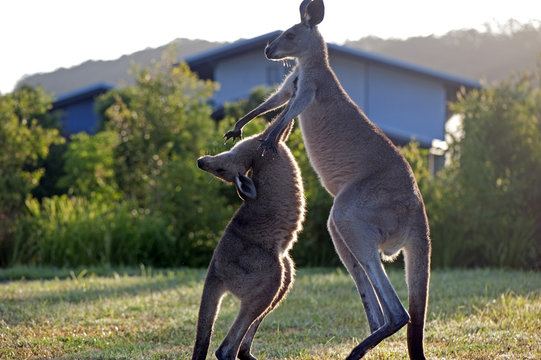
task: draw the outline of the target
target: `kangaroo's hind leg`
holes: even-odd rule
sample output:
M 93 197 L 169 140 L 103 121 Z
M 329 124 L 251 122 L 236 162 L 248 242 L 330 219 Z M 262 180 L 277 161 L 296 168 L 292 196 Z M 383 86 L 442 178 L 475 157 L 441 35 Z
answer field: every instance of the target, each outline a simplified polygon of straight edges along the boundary
M 205 282 L 201 301 L 197 323 L 196 338 L 192 358 L 192 360 L 205 360 L 208 350 L 213 327 L 219 308 L 221 300 L 227 290 L 221 280 L 216 276 L 214 264 L 211 261 Z
M 222 343 L 216 351 L 216 357 L 220 360 L 234 360 L 238 355 L 240 346 L 252 324 L 259 318 L 268 311 L 280 289 L 282 281 L 282 275 L 281 268 L 276 262 L 276 266 L 272 266 L 261 273 L 258 282 L 258 286 L 251 286 L 241 290 L 241 293 L 234 294 L 240 298 L 241 302 L 241 306 L 238 315 Z
M 378 299 L 373 287 L 364 270 L 348 248 L 343 239 L 342 239 L 331 218 L 329 218 L 328 224 L 328 228 L 336 250 L 346 268 L 354 280 L 363 303 L 365 310 L 371 333 L 375 332 L 378 329 L 384 324 L 384 316 Z
M 383 312 L 384 324 L 356 347 L 353 350 L 347 359 L 352 360 L 360 359 L 372 348 L 384 339 L 397 331 L 409 321 L 409 315 L 403 306 L 387 276 L 380 259 L 379 250 L 379 245 L 383 240 L 383 234 L 389 229 L 384 229 L 381 224 L 376 223 L 378 208 L 371 209 L 363 205 L 361 196 L 355 188 L 350 188 L 336 196 L 331 212 L 331 221 L 339 235 L 355 258 L 363 268 L 375 291 Z
M 292 285 L 295 271 L 293 262 L 288 253 L 283 259 L 284 276 L 282 285 L 277 295 L 266 312 L 255 321 L 250 328 L 244 339 L 239 352 L 238 358 L 242 360 L 257 360 L 251 353 L 251 346 L 255 335 L 263 319 L 278 306 L 278 305 L 288 292 Z

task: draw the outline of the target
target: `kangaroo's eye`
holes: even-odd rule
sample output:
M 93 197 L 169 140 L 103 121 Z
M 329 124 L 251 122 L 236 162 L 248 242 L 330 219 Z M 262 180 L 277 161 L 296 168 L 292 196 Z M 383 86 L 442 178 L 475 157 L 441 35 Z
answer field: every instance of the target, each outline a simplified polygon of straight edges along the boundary
M 295 38 L 295 34 L 293 33 L 286 33 L 285 36 L 286 39 L 289 40 L 294 40 Z

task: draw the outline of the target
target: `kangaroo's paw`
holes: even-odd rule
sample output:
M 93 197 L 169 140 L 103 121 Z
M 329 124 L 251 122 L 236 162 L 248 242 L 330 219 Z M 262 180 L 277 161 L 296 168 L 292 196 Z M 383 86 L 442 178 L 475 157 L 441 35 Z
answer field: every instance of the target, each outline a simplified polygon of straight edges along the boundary
M 233 141 L 234 141 L 241 138 L 241 130 L 237 130 L 235 129 L 227 132 L 226 133 L 223 137 L 224 137 L 226 143 L 229 139 L 233 139 Z
M 263 140 L 259 140 L 261 143 L 259 147 L 259 149 L 263 149 L 262 156 L 264 156 L 270 152 L 273 154 L 277 154 L 277 146 L 276 142 L 271 139 L 266 138 L 268 139 Z

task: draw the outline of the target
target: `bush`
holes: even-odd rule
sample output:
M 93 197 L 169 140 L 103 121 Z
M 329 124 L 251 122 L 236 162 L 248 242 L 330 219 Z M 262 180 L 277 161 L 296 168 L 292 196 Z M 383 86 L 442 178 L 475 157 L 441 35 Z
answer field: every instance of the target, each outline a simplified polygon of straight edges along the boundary
M 42 90 L 24 87 L 14 92 L 0 97 L 0 255 L 0 267 L 8 262 L 9 254 L 12 248 L 14 228 L 18 219 L 23 214 L 25 201 L 44 173 L 40 163 L 46 158 L 51 144 L 59 144 L 63 141 L 57 129 L 42 128 L 41 123 L 49 124 L 54 119 L 47 114 L 52 100 Z
M 160 177 L 156 179 L 156 185 L 152 188 L 151 199 L 148 204 L 151 209 L 167 220 L 169 230 L 176 240 L 169 251 L 174 252 L 177 258 L 176 265 L 206 267 L 226 225 L 235 210 L 231 204 L 238 199 L 236 193 L 230 195 L 235 197 L 229 201 L 223 195 L 225 188 L 234 189 L 234 187 L 225 185 L 218 180 L 211 178 L 209 174 L 198 169 L 195 165 L 195 159 L 189 161 L 173 158 L 162 170 Z
M 156 214 L 152 214 L 146 209 L 138 209 L 135 203 L 124 202 L 120 203 L 105 202 L 98 199 L 89 199 L 64 195 L 50 198 L 44 198 L 42 204 L 33 198 L 26 201 L 30 215 L 20 221 L 16 234 L 16 243 L 12 258 L 14 263 L 68 267 L 98 265 L 122 265 L 147 264 L 159 266 L 173 266 L 179 256 L 170 250 L 175 239 L 169 231 L 167 221 Z
M 118 199 L 121 197 L 119 188 L 115 179 L 115 175 L 113 167 L 114 163 L 114 149 L 118 142 L 116 133 L 109 131 L 102 131 L 93 136 L 83 133 L 73 135 L 67 149 L 64 154 L 64 175 L 58 180 L 58 186 L 62 188 L 67 188 L 70 195 L 87 197 L 96 196 L 102 196 L 106 198 Z
M 44 172 L 40 165 L 51 145 L 62 143 L 57 130 L 43 128 L 38 124 L 52 122 L 45 115 L 49 99 L 39 91 L 24 89 L 15 94 L 0 97 L 0 265 L 19 263 L 65 266 L 117 265 L 206 266 L 226 224 L 240 202 L 233 186 L 227 186 L 196 167 L 196 158 L 207 153 L 215 154 L 229 148 L 232 144 L 223 145 L 222 136 L 239 116 L 249 111 L 269 90 L 258 88 L 248 101 L 227 104 L 225 121 L 213 122 L 207 100 L 216 85 L 198 79 L 184 64 L 172 67 L 173 60 L 166 58 L 153 69 L 137 70 L 135 86 L 110 92 L 100 97 L 97 106 L 103 117 L 103 131 L 95 135 L 77 134 L 63 151 L 64 174 L 58 184 L 70 194 L 36 200 L 29 195 Z M 522 76 L 496 86 L 462 94 L 452 109 L 463 117 L 462 131 L 450 144 L 449 165 L 434 177 L 428 172 L 427 152 L 413 142 L 401 151 L 411 165 L 424 198 L 429 219 L 433 244 L 432 261 L 434 267 L 517 267 L 541 270 L 541 188 L 538 184 L 541 173 L 541 94 L 539 78 Z M 327 266 L 340 264 L 326 226 L 332 199 L 323 188 L 308 161 L 300 129 L 297 125 L 287 142 L 302 170 L 308 214 L 293 253 L 298 266 Z M 262 119 L 249 123 L 244 136 L 262 131 L 267 122 Z
M 522 76 L 489 88 L 477 90 L 461 95 L 452 107 L 455 112 L 463 116 L 462 133 L 455 137 L 451 144 L 450 157 L 451 163 L 434 181 L 432 192 L 425 195 L 433 239 L 433 262 L 435 266 L 454 267 L 505 267 L 535 269 L 541 269 L 541 188 L 538 183 L 541 176 L 541 91 L 538 78 L 528 76 Z
M 183 64 L 166 55 L 151 68 L 135 70 L 136 85 L 111 91 L 99 98 L 96 107 L 103 118 L 102 130 L 95 135 L 79 134 L 74 136 L 63 153 L 64 173 L 56 185 L 67 190 L 69 196 L 41 197 L 41 202 L 24 196 L 32 187 L 26 185 L 18 198 L 19 209 L 27 214 L 17 224 L 15 247 L 7 252 L 10 263 L 31 263 L 45 265 L 69 266 L 103 264 L 137 265 L 141 263 L 159 266 L 203 266 L 207 264 L 215 245 L 233 210 L 227 203 L 222 184 L 211 180 L 196 167 L 196 160 L 209 145 L 216 146 L 215 123 L 210 116 L 212 111 L 207 101 L 217 86 L 211 82 L 200 80 Z M 37 157 L 39 142 L 26 138 L 16 145 L 23 149 L 29 148 L 29 156 Z M 26 174 L 35 185 L 39 172 Z M 27 161 L 14 164 L 14 170 L 26 166 Z M 4 191 L 5 196 L 13 196 L 13 192 Z M 23 153 L 15 149 L 10 149 L 11 153 Z

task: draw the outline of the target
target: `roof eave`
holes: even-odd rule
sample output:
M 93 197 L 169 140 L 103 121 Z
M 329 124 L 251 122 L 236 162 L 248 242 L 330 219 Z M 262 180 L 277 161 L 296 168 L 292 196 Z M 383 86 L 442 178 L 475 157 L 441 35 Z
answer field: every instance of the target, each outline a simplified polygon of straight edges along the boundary
M 114 85 L 104 82 L 100 82 L 80 89 L 59 95 L 56 100 L 52 104 L 54 108 L 62 107 L 79 101 L 83 99 L 89 98 L 108 91 L 114 88 Z
M 333 52 L 356 58 L 360 58 L 371 63 L 376 63 L 380 65 L 407 71 L 425 76 L 442 80 L 446 83 L 457 87 L 464 86 L 468 88 L 480 88 L 481 84 L 477 81 L 435 70 L 425 67 L 405 62 L 384 56 L 361 50 L 351 48 L 330 43 L 328 43 L 329 52 Z

